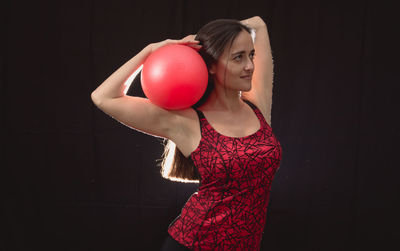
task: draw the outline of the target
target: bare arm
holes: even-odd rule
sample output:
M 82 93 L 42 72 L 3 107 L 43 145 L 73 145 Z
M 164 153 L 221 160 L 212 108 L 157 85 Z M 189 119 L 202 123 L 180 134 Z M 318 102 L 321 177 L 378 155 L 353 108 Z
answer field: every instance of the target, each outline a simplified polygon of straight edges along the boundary
M 242 21 L 241 22 L 255 31 L 255 38 L 254 42 L 255 52 L 254 65 L 255 69 L 253 74 L 252 83 L 252 89 L 248 92 L 242 93 L 243 97 L 253 101 L 260 109 L 270 126 L 271 126 L 272 93 L 273 89 L 273 62 L 268 31 L 265 22 L 260 17 L 256 16 Z
M 151 44 L 146 47 L 107 78 L 97 89 L 92 92 L 91 97 L 95 105 L 104 112 L 120 122 L 132 128 L 153 135 L 168 138 L 172 134 L 171 130 L 178 127 L 182 119 L 181 117 L 183 113 L 180 111 L 169 111 L 152 104 L 148 99 L 139 97 L 126 96 L 124 93 L 124 83 L 134 71 L 140 67 L 151 53 L 160 47 L 165 45 L 174 43 L 185 44 L 195 47 L 198 42 L 193 40 L 191 35 L 181 40 L 167 40 L 157 43 Z

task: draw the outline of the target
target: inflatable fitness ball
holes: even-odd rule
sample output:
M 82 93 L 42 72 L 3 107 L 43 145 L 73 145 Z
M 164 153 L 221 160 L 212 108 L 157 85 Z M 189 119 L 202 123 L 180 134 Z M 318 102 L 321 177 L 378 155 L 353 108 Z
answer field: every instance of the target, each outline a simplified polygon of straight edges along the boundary
M 149 100 L 156 105 L 165 109 L 174 110 L 184 109 L 192 106 L 202 97 L 207 87 L 208 79 L 208 72 L 206 64 L 198 52 L 194 48 L 184 45 L 166 45 L 161 47 L 151 54 L 144 62 L 141 77 L 142 88 L 144 93 Z

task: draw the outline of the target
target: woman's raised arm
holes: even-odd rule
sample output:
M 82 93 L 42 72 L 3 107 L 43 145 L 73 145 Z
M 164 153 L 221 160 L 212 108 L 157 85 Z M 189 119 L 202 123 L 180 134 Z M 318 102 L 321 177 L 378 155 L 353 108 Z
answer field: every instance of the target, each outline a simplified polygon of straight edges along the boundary
M 168 39 L 158 43 L 154 43 L 147 46 L 141 51 L 123 65 L 106 79 L 97 89 L 92 92 L 91 97 L 95 105 L 101 110 L 123 124 L 127 126 L 152 135 L 166 138 L 170 138 L 172 129 L 179 127 L 181 121 L 182 112 L 166 110 L 155 105 L 145 98 L 128 96 L 124 95 L 124 83 L 134 71 L 138 69 L 144 62 L 149 55 L 158 48 L 167 44 L 183 44 L 191 46 L 195 48 L 199 48 L 198 41 L 192 40 L 193 36 L 188 36 L 180 40 L 172 40 Z
M 242 21 L 240 22 L 251 28 L 255 31 L 255 37 L 254 44 L 255 50 L 254 67 L 254 71 L 252 79 L 252 89 L 248 92 L 241 93 L 243 96 L 248 99 L 255 102 L 262 112 L 269 125 L 271 125 L 272 92 L 273 90 L 273 62 L 270 43 L 267 26 L 260 17 L 256 16 Z

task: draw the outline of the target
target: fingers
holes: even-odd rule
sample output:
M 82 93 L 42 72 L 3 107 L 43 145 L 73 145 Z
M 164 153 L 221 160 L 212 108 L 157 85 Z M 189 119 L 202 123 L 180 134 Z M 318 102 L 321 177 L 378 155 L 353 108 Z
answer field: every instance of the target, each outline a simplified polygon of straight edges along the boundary
M 196 35 L 188 35 L 181 40 L 190 40 L 195 41 L 195 39 Z
M 199 43 L 199 41 L 192 39 L 186 38 L 184 38 L 180 40 L 173 40 L 169 39 L 165 41 L 165 44 L 178 44 L 191 45 L 195 45 Z
M 181 40 L 180 39 L 180 43 L 191 45 L 189 44 L 199 44 L 200 41 L 189 38 L 185 38 Z
M 167 39 L 161 42 L 156 43 L 152 44 L 152 52 L 153 52 L 159 48 L 169 44 L 180 44 L 185 45 L 191 47 L 197 51 L 201 49 L 202 47 L 203 46 L 199 45 L 199 41 L 194 39 L 195 37 L 195 35 L 189 35 L 184 38 L 180 40 Z
M 189 41 L 184 41 L 182 44 L 190 47 L 198 51 L 199 50 L 202 48 L 202 45 L 199 44 L 199 41 L 195 40 L 191 40 Z
M 185 45 L 191 47 L 197 51 L 201 49 L 202 47 L 199 43 L 201 42 L 199 41 L 194 39 L 195 37 L 195 35 L 189 35 L 180 40 L 174 40 L 175 43 Z
M 202 45 L 198 44 L 201 42 L 197 40 L 195 40 L 196 35 L 189 35 L 185 37 L 182 40 L 182 41 L 185 45 L 189 46 L 198 51 L 199 50 L 202 48 Z
M 196 50 L 197 51 L 198 51 L 203 47 L 200 45 L 186 45 Z
M 179 40 L 178 43 L 185 44 L 197 44 L 200 42 L 196 40 Z
M 197 40 L 195 40 L 196 35 L 189 35 L 180 40 L 184 43 L 188 45 L 195 45 L 199 43 L 199 41 Z

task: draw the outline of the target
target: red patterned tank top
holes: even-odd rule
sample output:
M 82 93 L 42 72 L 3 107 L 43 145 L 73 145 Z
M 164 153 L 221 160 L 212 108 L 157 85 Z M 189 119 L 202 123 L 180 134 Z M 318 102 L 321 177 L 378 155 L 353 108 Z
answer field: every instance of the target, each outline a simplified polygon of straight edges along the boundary
M 208 122 L 201 111 L 196 110 L 200 119 L 201 139 L 198 147 L 192 152 L 190 156 L 201 177 L 199 188 L 188 200 L 181 211 L 180 215 L 169 225 L 168 232 L 175 240 L 192 250 L 259 250 L 265 223 L 271 183 L 281 161 L 282 147 L 258 108 L 250 102 L 245 100 L 256 114 L 260 122 L 260 127 L 258 131 L 248 136 L 238 138 L 225 136 L 217 132 Z

